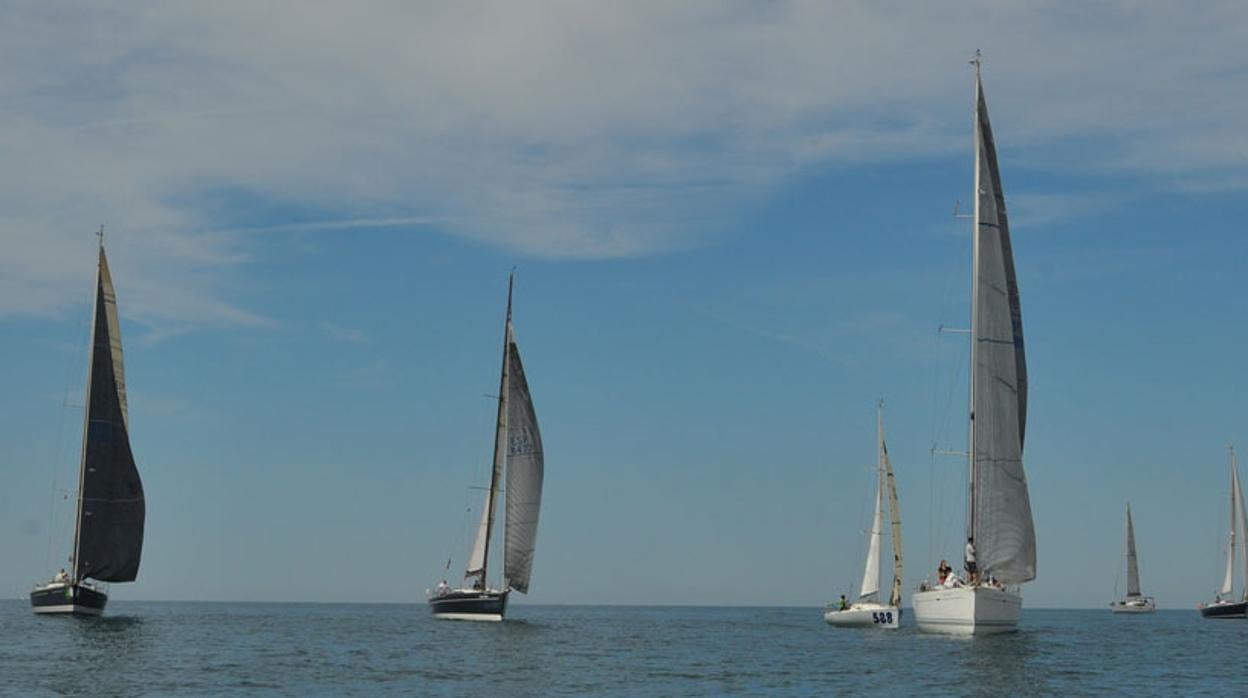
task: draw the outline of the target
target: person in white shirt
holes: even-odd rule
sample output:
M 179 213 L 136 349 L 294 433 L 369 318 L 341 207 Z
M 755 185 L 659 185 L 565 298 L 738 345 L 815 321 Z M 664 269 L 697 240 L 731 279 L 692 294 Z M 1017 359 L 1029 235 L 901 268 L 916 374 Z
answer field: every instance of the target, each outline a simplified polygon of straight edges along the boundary
M 973 538 L 969 537 L 965 549 L 965 567 L 968 573 L 968 579 L 969 583 L 974 584 L 978 582 L 978 572 L 976 558 L 976 550 L 973 542 Z

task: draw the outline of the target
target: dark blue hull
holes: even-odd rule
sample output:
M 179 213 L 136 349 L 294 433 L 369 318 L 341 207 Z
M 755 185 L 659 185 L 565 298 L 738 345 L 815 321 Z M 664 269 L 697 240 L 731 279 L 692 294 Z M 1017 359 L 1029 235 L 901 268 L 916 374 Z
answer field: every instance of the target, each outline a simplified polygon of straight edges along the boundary
M 32 610 L 37 614 L 68 614 L 84 616 L 96 616 L 101 615 L 106 605 L 108 598 L 104 592 L 82 584 L 49 584 L 32 591 L 30 595 Z
M 1248 618 L 1248 601 L 1230 603 L 1218 603 L 1201 606 L 1199 608 L 1201 615 L 1206 618 L 1225 619 L 1241 619 Z
M 461 620 L 501 621 L 504 617 L 509 591 L 452 590 L 429 598 L 428 602 L 431 612 L 435 618 Z

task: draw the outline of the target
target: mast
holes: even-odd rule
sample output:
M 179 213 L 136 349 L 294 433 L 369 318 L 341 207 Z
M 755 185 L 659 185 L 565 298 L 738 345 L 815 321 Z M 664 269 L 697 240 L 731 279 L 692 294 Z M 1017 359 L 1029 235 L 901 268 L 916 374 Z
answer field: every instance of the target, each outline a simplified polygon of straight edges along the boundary
M 973 173 L 972 256 L 971 318 L 970 325 L 971 344 L 970 353 L 969 385 L 968 470 L 967 513 L 967 537 L 974 539 L 976 521 L 975 498 L 975 415 L 976 409 L 975 394 L 975 373 L 978 338 L 977 331 L 980 241 L 980 222 L 981 132 L 979 120 L 979 107 L 981 84 L 982 53 L 977 49 L 974 59 L 970 61 L 975 66 L 975 82 L 973 100 L 973 148 L 974 166 Z
M 509 361 L 508 353 L 511 335 L 512 295 L 514 276 L 514 271 L 509 276 L 506 315 L 501 367 L 498 406 L 492 471 L 487 502 L 486 525 L 481 568 L 479 573 L 483 589 L 486 585 L 489 547 L 494 523 L 496 497 L 499 479 L 503 469 L 506 456 L 507 409 L 509 386 Z
M 92 390 L 92 376 L 94 363 L 97 317 L 101 309 L 99 301 L 103 254 L 103 238 L 104 228 L 102 224 L 97 234 L 98 244 L 97 271 L 93 296 L 91 330 L 88 346 L 88 361 L 85 392 L 82 443 L 80 458 L 80 475 L 76 498 L 76 511 L 72 561 L 72 582 L 80 583 L 79 572 L 80 557 L 79 553 L 83 513 L 83 495 L 85 479 L 88 437 L 90 422 L 90 410 Z

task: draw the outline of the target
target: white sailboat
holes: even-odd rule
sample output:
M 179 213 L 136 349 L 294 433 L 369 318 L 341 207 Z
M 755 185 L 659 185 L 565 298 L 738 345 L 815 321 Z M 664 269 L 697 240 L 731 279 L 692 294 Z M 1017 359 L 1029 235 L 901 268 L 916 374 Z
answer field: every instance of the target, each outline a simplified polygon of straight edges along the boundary
M 877 410 L 877 485 L 874 514 L 869 535 L 868 553 L 858 599 L 851 604 L 847 602 L 828 606 L 824 615 L 826 623 L 840 627 L 867 627 L 898 628 L 901 620 L 902 549 L 900 516 L 895 481 L 884 437 L 881 404 Z M 880 603 L 881 549 L 883 533 L 883 503 L 886 488 L 888 493 L 893 555 L 893 581 L 887 603 Z
M 1229 450 L 1231 476 L 1230 499 L 1230 528 L 1226 551 L 1226 561 L 1225 572 L 1222 584 L 1213 603 L 1199 605 L 1198 609 L 1203 617 L 1221 619 L 1241 619 L 1248 618 L 1248 555 L 1246 530 L 1248 523 L 1245 519 L 1243 496 L 1237 472 L 1237 466 L 1234 448 L 1232 445 Z M 1236 553 L 1237 548 L 1244 565 L 1245 586 L 1242 594 L 1237 600 L 1234 596 L 1234 573 Z
M 919 630 L 957 634 L 986 634 L 1015 631 L 1023 602 L 1018 585 L 1036 578 L 1036 544 L 1026 477 L 1022 462 L 1027 406 L 1027 377 L 1019 296 L 1000 174 L 981 79 L 981 58 L 978 50 L 975 57 L 974 178 L 970 386 L 967 517 L 968 560 L 965 584 L 954 575 L 940 587 L 921 586 L 911 600 Z
M 1134 530 L 1130 506 L 1128 503 L 1126 511 L 1126 549 L 1127 571 L 1127 589 L 1126 598 L 1113 601 L 1110 606 L 1113 613 L 1124 613 L 1128 614 L 1151 613 L 1155 611 L 1155 603 L 1153 598 L 1141 595 Z
M 464 588 L 452 589 L 445 580 L 427 594 L 432 616 L 440 619 L 495 621 L 503 620 L 510 591 L 528 592 L 535 548 L 544 474 L 544 455 L 540 432 L 512 323 L 512 278 L 509 278 L 506 318 L 492 470 L 478 528 L 466 570 Z M 491 541 L 495 528 L 495 509 L 501 485 L 505 482 L 504 578 L 498 588 L 489 589 L 487 572 Z

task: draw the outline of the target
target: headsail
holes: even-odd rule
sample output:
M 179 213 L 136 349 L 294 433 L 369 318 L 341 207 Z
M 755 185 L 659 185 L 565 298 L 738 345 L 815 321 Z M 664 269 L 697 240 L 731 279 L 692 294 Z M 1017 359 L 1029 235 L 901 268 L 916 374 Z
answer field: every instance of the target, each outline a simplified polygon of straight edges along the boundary
M 494 446 L 490 482 L 486 493 L 480 521 L 466 572 L 466 577 L 479 577 L 482 587 L 486 586 L 486 578 L 490 541 L 494 527 L 495 505 L 499 483 L 502 476 L 506 457 L 507 424 L 510 375 L 509 353 L 511 342 L 512 282 L 509 278 L 502 363 L 500 371 L 500 380 Z
M 987 108 L 977 67 L 975 129 L 976 148 L 975 259 L 973 281 L 971 411 L 972 426 L 969 534 L 974 537 L 980 567 L 1004 583 L 1020 583 L 1034 579 L 1036 572 L 1036 545 L 1027 484 L 1022 459 L 1027 411 L 1027 377 L 1019 295 L 1002 186 Z
M 877 483 L 874 514 L 869 535 L 868 551 L 864 573 L 859 595 L 859 599 L 869 599 L 877 597 L 879 592 L 880 564 L 880 553 L 882 538 L 882 509 L 884 482 L 884 475 L 881 461 L 877 469 Z
M 127 582 L 136 579 L 140 565 L 145 521 L 145 499 L 141 481 L 129 443 L 127 406 L 121 341 L 115 291 L 102 245 L 100 251 L 88 386 L 74 559 L 75 580 L 90 578 L 107 582 Z
M 1139 576 L 1134 532 L 1130 506 L 1128 503 L 1126 516 L 1127 528 L 1127 597 L 1141 596 Z
M 508 327 L 508 353 L 511 377 L 509 391 L 507 424 L 506 519 L 504 570 L 508 587 L 527 594 L 536 542 L 544 473 L 544 455 L 539 427 L 513 330 L 509 322 Z

